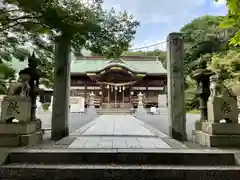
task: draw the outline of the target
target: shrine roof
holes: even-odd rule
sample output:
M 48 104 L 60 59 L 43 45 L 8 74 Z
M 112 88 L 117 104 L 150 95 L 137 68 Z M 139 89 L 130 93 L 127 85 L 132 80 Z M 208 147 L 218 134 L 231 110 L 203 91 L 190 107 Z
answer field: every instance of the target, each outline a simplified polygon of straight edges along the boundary
M 83 74 L 87 72 L 98 71 L 111 64 L 114 64 L 127 67 L 135 71 L 144 72 L 147 74 L 162 74 L 166 75 L 167 73 L 166 69 L 162 65 L 161 61 L 157 61 L 156 58 L 150 57 L 132 57 L 128 56 L 130 57 L 124 57 L 120 60 L 117 60 L 105 59 L 102 57 L 76 57 L 76 60 L 73 61 L 71 67 L 71 73 L 76 74 Z

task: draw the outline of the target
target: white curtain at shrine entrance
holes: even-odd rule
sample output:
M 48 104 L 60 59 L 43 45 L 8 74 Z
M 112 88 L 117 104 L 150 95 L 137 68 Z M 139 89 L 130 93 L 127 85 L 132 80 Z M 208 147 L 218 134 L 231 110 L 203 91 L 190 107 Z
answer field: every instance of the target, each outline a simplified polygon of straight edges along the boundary
M 101 82 L 97 82 L 102 85 L 102 89 L 104 97 L 104 103 L 113 104 L 115 104 L 115 106 L 119 104 L 130 103 L 130 98 L 131 94 L 130 90 L 130 86 L 135 83 L 135 81 L 133 82 L 121 83 L 117 83 Z

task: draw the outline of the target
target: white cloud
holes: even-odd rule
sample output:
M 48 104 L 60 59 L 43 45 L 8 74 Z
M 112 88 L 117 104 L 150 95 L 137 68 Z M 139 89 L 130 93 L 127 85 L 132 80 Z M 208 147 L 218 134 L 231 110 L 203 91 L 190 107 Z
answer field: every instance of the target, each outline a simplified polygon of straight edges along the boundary
M 226 0 L 219 0 L 216 2 L 215 0 L 214 3 L 216 6 L 221 6 L 226 5 Z
M 175 18 L 177 18 L 181 16 L 186 16 L 187 13 L 188 15 L 189 10 L 196 8 L 200 6 L 204 3 L 204 0 L 150 0 L 146 1 L 142 0 L 106 0 L 104 1 L 104 5 L 107 9 L 114 7 L 117 11 L 121 11 L 126 10 L 130 13 L 143 24 L 151 22 L 165 22 L 170 21 Z
M 221 0 L 217 3 L 213 2 L 213 0 L 120 0 L 104 0 L 104 7 L 107 9 L 113 8 L 117 11 L 123 11 L 125 10 L 129 13 L 133 15 L 136 19 L 140 21 L 140 26 L 137 30 L 136 39 L 132 42 L 133 44 L 132 48 L 136 48 L 153 44 L 166 40 L 168 34 L 172 32 L 177 31 L 187 23 L 194 19 L 207 13 L 211 14 L 212 9 L 207 9 L 208 7 L 206 3 L 208 1 L 212 1 L 212 4 L 216 4 L 216 9 L 223 6 L 226 2 L 226 0 Z M 154 48 L 165 50 L 166 48 L 166 43 L 152 48 L 144 49 L 142 50 L 154 50 Z M 222 11 L 213 11 L 213 14 L 222 15 Z

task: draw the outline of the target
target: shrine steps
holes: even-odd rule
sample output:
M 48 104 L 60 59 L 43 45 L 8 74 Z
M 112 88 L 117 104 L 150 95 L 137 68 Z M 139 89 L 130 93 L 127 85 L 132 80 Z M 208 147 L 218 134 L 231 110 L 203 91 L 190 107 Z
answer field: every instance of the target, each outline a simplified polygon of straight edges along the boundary
M 98 112 L 98 113 L 102 115 L 103 114 L 133 114 L 133 110 L 132 109 L 120 108 L 101 108 L 103 109 L 99 109 Z
M 119 179 L 124 180 L 136 179 L 147 180 L 194 180 L 230 180 L 239 180 L 240 174 L 240 167 L 233 153 L 225 153 L 196 150 L 191 150 L 187 149 L 181 150 L 177 149 L 157 150 L 147 152 L 142 150 L 141 151 L 135 150 L 100 150 L 96 151 L 90 150 L 65 149 L 61 149 L 54 150 L 46 149 L 44 150 L 28 150 L 9 153 L 4 164 L 0 166 L 0 175 L 1 179 L 22 180 L 46 180 L 50 179 L 67 180 L 80 179 L 85 180 L 115 180 Z

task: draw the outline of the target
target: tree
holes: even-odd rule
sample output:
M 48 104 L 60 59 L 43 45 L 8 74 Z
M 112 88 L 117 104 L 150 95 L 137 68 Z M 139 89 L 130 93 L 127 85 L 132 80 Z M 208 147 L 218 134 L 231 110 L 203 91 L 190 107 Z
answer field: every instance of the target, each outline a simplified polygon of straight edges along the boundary
M 134 38 L 135 30 L 139 23 L 125 12 L 117 14 L 114 10 L 107 12 L 102 9 L 102 1 L 100 0 L 87 1 L 83 0 L 65 0 L 61 1 L 57 0 L 45 1 L 41 1 L 35 0 L 31 1 L 21 0 L 5 0 L 4 2 L 14 7 L 12 9 L 6 8 L 2 8 L 2 14 L 5 14 L 1 19 L 1 29 L 4 30 L 14 27 L 16 30 L 16 24 L 22 31 L 22 27 L 28 31 L 42 33 L 42 32 L 52 34 L 53 38 L 60 35 L 60 34 L 65 36 L 74 37 L 72 46 L 77 53 L 80 49 L 85 46 L 92 51 L 101 54 L 109 54 L 114 52 L 115 56 L 119 56 L 123 50 L 127 50 L 130 42 Z M 19 12 L 25 13 L 19 17 Z
M 27 54 L 27 53 L 24 49 L 20 47 L 22 45 L 21 38 L 22 37 L 20 37 L 12 32 L 0 32 L 0 62 L 7 61 L 11 61 L 13 57 L 14 58 L 18 59 L 22 61 L 24 60 Z
M 140 51 L 129 51 L 124 53 L 123 55 L 128 56 L 150 56 L 158 58 L 158 61 L 159 59 L 162 63 L 165 69 L 166 68 L 167 68 L 166 56 L 166 52 L 164 51 L 159 50 L 149 51 L 144 51 L 138 50 Z
M 219 78 L 220 82 L 224 83 L 225 86 L 230 87 L 234 86 L 235 84 L 239 84 L 240 82 L 240 51 L 238 50 L 230 50 L 226 52 L 215 53 L 212 57 L 211 61 L 210 68 L 219 75 Z
M 226 2 L 228 9 L 228 13 L 225 17 L 222 23 L 221 22 L 221 26 L 223 29 L 223 35 L 228 35 L 229 33 L 232 37 L 233 34 L 233 36 L 230 41 L 230 44 L 236 46 L 240 45 L 240 21 L 239 23 L 240 15 L 240 4 L 239 0 L 227 0 Z M 218 1 L 220 0 L 216 0 L 214 1 Z
M 229 45 L 228 41 L 232 38 L 233 34 L 222 34 L 225 32 L 220 28 L 220 24 L 221 24 L 225 17 L 219 16 L 204 16 L 196 19 L 182 28 L 181 31 L 184 37 L 184 47 L 185 55 L 184 59 L 185 67 L 185 74 L 187 81 L 188 87 L 185 92 L 186 94 L 186 105 L 188 110 L 198 107 L 198 103 L 195 95 L 196 86 L 193 82 L 189 77 L 192 71 L 196 69 L 199 62 L 203 60 L 208 62 L 209 66 L 208 68 L 212 69 L 215 72 L 220 75 L 220 81 L 229 87 L 239 82 L 240 73 L 239 54 L 239 50 L 236 48 Z M 234 31 L 234 28 L 228 30 Z
M 220 29 L 219 26 L 222 21 L 224 17 L 220 16 L 210 16 L 206 15 L 195 19 L 190 23 L 181 28 L 181 30 L 180 30 L 183 35 L 184 41 L 184 47 L 185 55 L 184 59 L 185 69 L 186 74 L 187 74 L 192 71 L 195 66 L 195 65 L 199 58 L 205 54 L 210 54 L 214 52 L 224 51 L 225 50 L 229 49 L 228 43 L 227 42 L 223 37 L 219 36 Z
M 197 98 L 196 91 L 196 82 L 188 76 L 186 78 L 186 82 L 188 86 L 188 87 L 185 91 L 185 100 L 186 110 L 189 111 L 195 109 L 197 109 L 199 105 L 198 96 Z
M 5 94 L 7 90 L 7 85 L 6 87 L 7 82 L 9 79 L 13 79 L 15 74 L 15 70 L 7 65 L 8 64 L 2 63 L 0 63 L 0 73 L 1 71 L 0 76 L 0 94 Z
M 189 110 L 193 109 L 198 108 L 199 105 L 196 94 L 196 83 L 191 79 L 189 75 L 196 69 L 198 64 L 200 60 L 205 60 L 210 63 L 214 52 L 219 52 L 226 51 L 230 48 L 226 40 L 221 36 L 218 35 L 221 30 L 219 26 L 224 17 L 220 16 L 210 16 L 206 15 L 208 16 L 203 16 L 195 19 L 188 24 L 184 25 L 180 30 L 183 35 L 184 41 L 184 52 L 185 50 L 184 57 L 185 77 L 187 85 L 185 92 L 185 97 L 186 109 Z
M 51 43 L 48 43 L 43 40 L 39 35 L 29 34 L 23 34 L 23 32 L 17 32 L 13 34 L 14 31 L 8 31 L 5 36 L 1 36 L 0 49 L 1 53 L 0 54 L 0 62 L 4 63 L 4 62 L 8 63 L 8 61 L 12 61 L 12 59 L 16 59 L 20 61 L 24 61 L 29 56 L 31 51 L 33 51 L 36 53 L 40 63 L 39 67 L 43 73 L 44 77 L 51 81 L 52 83 L 48 84 L 47 84 L 49 88 L 53 82 L 52 79 L 53 79 L 52 74 L 53 76 L 53 65 L 52 67 L 53 59 L 53 48 Z M 26 46 L 26 43 L 31 44 L 28 46 Z M 0 33 L 1 34 L 3 35 L 5 33 Z
M 6 0 L 3 2 L 7 3 L 15 8 L 9 12 L 9 9 L 4 10 L 5 19 L 1 21 L 1 28 L 4 30 L 11 28 L 18 28 L 35 34 L 43 32 L 49 34 L 51 38 L 55 43 L 55 57 L 54 66 L 55 74 L 54 78 L 55 82 L 53 95 L 55 99 L 53 105 L 52 130 L 52 139 L 60 139 L 69 134 L 67 126 L 69 102 L 68 91 L 68 86 L 70 63 L 70 58 L 71 44 L 76 52 L 83 47 L 89 49 L 94 53 L 106 55 L 108 57 L 119 57 L 122 53 L 128 49 L 130 41 L 134 38 L 135 31 L 139 23 L 125 12 L 123 13 L 117 14 L 113 11 L 107 12 L 102 9 L 102 0 L 47 0 L 49 1 L 35 0 L 30 1 L 26 0 Z M 23 13 L 21 14 L 14 12 L 19 10 Z
M 118 14 L 112 9 L 111 9 L 109 13 L 105 14 L 102 20 L 102 25 L 98 31 L 90 33 L 88 37 L 84 37 L 80 31 L 75 35 L 72 41 L 72 46 L 76 54 L 82 53 L 79 51 L 84 47 L 89 50 L 94 54 L 104 56 L 108 58 L 116 58 L 121 56 L 123 52 L 127 50 L 131 41 L 132 41 L 136 32 L 136 28 L 139 24 L 139 22 L 134 20 L 133 16 L 129 16 L 126 11 Z
M 41 67 L 45 74 L 47 84 L 51 87 L 50 83 L 53 79 L 53 44 L 56 37 L 63 36 L 72 40 L 71 44 L 73 48 L 74 53 L 79 54 L 83 47 L 89 49 L 94 53 L 100 54 L 109 57 L 116 56 L 114 57 L 120 56 L 122 52 L 129 48 L 128 47 L 130 42 L 134 37 L 135 29 L 140 24 L 125 12 L 118 14 L 112 10 L 109 12 L 104 11 L 101 6 L 102 1 L 98 0 L 90 1 L 87 2 L 83 0 L 67 0 L 61 1 L 57 0 L 45 1 L 32 0 L 34 1 L 18 0 L 4 0 L 0 10 L 1 17 L 0 20 L 0 28 L 3 33 L 16 32 L 18 36 L 13 38 L 15 43 L 9 47 L 4 44 L 4 49 L 11 49 L 6 54 L 5 60 L 11 60 L 12 52 L 19 52 L 12 49 L 23 45 L 30 40 L 32 45 L 31 48 L 37 53 L 41 63 Z M 27 55 L 21 52 L 22 57 L 17 59 L 23 59 Z

